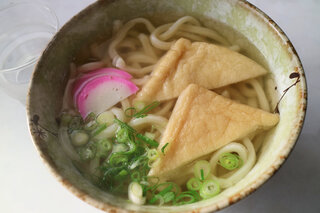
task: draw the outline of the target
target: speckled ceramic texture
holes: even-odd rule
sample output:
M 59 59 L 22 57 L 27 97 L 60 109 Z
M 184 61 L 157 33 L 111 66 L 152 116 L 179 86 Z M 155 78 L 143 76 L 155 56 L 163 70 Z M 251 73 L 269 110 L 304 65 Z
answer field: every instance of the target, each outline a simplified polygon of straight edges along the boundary
M 282 31 L 269 17 L 249 3 L 239 0 L 142 0 L 101 0 L 90 6 L 72 19 L 62 28 L 45 50 L 34 73 L 30 89 L 27 107 L 30 129 L 34 142 L 41 156 L 57 178 L 61 182 L 71 191 L 81 199 L 100 209 L 111 212 L 132 212 L 136 211 L 149 212 L 206 212 L 219 210 L 239 200 L 252 192 L 273 175 L 287 157 L 296 142 L 302 127 L 306 108 L 306 84 L 302 66 L 298 57 L 291 43 Z M 97 37 L 110 37 L 112 22 L 116 19 L 127 20 L 137 17 L 149 17 L 160 22 L 164 22 L 183 15 L 191 15 L 199 19 L 204 19 L 208 22 L 216 20 L 236 30 L 245 36 L 261 53 L 265 58 L 267 67 L 274 76 L 278 91 L 281 93 L 297 81 L 300 81 L 289 90 L 283 98 L 279 107 L 281 118 L 277 127 L 270 132 L 255 166 L 246 177 L 232 187 L 225 190 L 219 195 L 213 198 L 189 205 L 174 207 L 136 206 L 124 200 L 102 191 L 93 185 L 81 175 L 64 153 L 61 148 L 57 135 L 58 127 L 57 118 L 61 109 L 63 93 L 66 85 L 69 73 L 69 64 L 76 53 L 83 45 L 93 42 Z M 222 34 L 226 34 L 221 30 L 217 29 Z

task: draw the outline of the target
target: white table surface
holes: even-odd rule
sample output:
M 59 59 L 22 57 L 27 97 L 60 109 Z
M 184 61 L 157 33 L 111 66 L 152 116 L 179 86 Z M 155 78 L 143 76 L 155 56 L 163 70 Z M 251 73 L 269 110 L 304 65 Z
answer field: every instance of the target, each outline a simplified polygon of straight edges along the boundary
M 276 175 L 250 196 L 220 212 L 226 213 L 247 213 L 252 212 L 267 213 L 272 212 L 276 213 L 297 212 L 320 212 L 320 150 L 319 146 L 320 140 L 320 82 L 320 0 L 251 0 L 251 2 L 268 14 L 285 32 L 293 43 L 301 59 L 306 73 L 309 93 L 308 111 L 303 131 L 297 144 L 289 158 Z M 41 160 L 30 138 L 27 127 L 25 108 L 19 103 L 0 91 L 0 212 L 7 213 L 54 213 L 58 212 L 97 213 L 101 211 L 80 200 L 63 187 L 51 174 Z M 95 0 L 37 0 L 47 2 L 56 12 L 62 25 L 76 13 Z M 10 0 L 1 0 L 0 6 L 10 2 Z

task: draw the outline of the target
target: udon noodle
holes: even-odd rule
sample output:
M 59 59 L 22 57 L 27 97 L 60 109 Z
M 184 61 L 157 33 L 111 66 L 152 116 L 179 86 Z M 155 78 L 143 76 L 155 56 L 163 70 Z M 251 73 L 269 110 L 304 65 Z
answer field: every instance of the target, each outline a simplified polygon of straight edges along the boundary
M 112 38 L 101 43 L 95 43 L 90 46 L 90 57 L 96 59 L 87 63 L 78 65 L 72 64 L 70 79 L 65 94 L 63 112 L 73 115 L 77 114 L 70 97 L 70 90 L 75 78 L 78 76 L 103 67 L 115 67 L 130 73 L 133 77 L 132 82 L 141 88 L 150 79 L 153 69 L 162 56 L 166 53 L 177 39 L 182 37 L 194 41 L 198 41 L 222 45 L 234 51 L 241 52 L 240 47 L 231 43 L 215 31 L 203 26 L 199 21 L 194 18 L 189 16 L 185 16 L 172 23 L 165 24 L 158 26 L 154 26 L 148 19 L 140 18 L 133 19 L 125 23 L 119 20 L 115 21 L 113 25 L 113 29 Z M 258 151 L 262 145 L 264 137 L 263 133 L 257 132 L 237 141 L 232 141 L 215 152 L 205 156 L 202 160 L 207 160 L 210 164 L 211 169 L 210 178 L 218 182 L 222 190 L 223 189 L 233 186 L 249 173 L 256 161 Z M 160 141 L 176 102 L 176 99 L 161 102 L 159 106 L 151 111 L 146 117 L 138 118 L 127 116 L 126 110 L 133 107 L 137 107 L 134 101 L 134 97 L 128 97 L 107 111 L 115 118 L 126 123 L 137 131 L 143 133 L 151 133 L 155 141 Z M 223 96 L 238 102 L 244 104 L 270 112 L 274 107 L 276 103 L 274 91 L 274 84 L 271 78 L 259 77 L 214 90 Z M 62 146 L 68 156 L 79 165 L 84 172 L 95 182 L 102 172 L 97 168 L 101 165 L 101 159 L 97 158 L 87 161 L 81 161 L 77 150 L 72 144 L 70 137 L 70 131 L 68 127 L 62 125 L 59 134 L 62 142 Z M 242 163 L 241 167 L 235 170 L 229 171 L 221 167 L 219 163 L 219 156 L 224 153 L 232 153 L 237 155 L 241 159 Z M 182 190 L 185 189 L 186 181 L 191 178 L 193 173 L 192 167 L 195 162 L 192 162 L 177 179 L 168 180 L 179 185 Z M 116 137 L 118 129 L 118 124 L 112 123 L 96 136 L 98 140 Z M 154 162 L 150 161 L 148 165 L 152 167 Z M 166 203 L 160 199 L 159 204 Z

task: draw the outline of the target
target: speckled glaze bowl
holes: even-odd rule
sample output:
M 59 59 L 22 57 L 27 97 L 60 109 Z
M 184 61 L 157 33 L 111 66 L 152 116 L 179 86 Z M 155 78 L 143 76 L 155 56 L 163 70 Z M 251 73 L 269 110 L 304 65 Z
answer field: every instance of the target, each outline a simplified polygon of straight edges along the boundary
M 100 209 L 110 212 L 204 212 L 215 211 L 230 205 L 251 193 L 272 176 L 288 156 L 297 140 L 303 124 L 306 108 L 307 92 L 304 72 L 300 61 L 291 43 L 282 31 L 268 16 L 251 4 L 242 0 L 142 0 L 100 0 L 90 6 L 77 15 L 64 26 L 53 39 L 44 52 L 37 66 L 32 79 L 27 106 L 30 130 L 35 144 L 42 158 L 60 182 L 81 199 Z M 160 23 L 174 20 L 182 15 L 191 15 L 200 20 L 206 25 L 215 27 L 220 33 L 230 39 L 234 39 L 226 29 L 231 28 L 242 34 L 261 54 L 264 58 L 264 64 L 274 76 L 277 90 L 281 96 L 285 93 L 279 105 L 280 117 L 280 122 L 267 136 L 256 164 L 249 174 L 234 186 L 227 189 L 217 196 L 197 203 L 175 207 L 138 206 L 100 190 L 81 175 L 62 150 L 57 136 L 58 126 L 57 118 L 61 109 L 64 90 L 68 79 L 70 62 L 81 47 L 94 41 L 98 38 L 110 36 L 113 19 L 127 20 L 138 17 L 148 17 Z M 220 23 L 228 28 L 219 28 Z

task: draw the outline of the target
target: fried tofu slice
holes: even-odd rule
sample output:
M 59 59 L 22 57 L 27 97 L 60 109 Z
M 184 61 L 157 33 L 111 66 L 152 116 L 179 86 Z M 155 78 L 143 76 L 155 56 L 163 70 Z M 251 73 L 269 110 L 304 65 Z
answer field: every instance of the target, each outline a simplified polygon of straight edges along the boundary
M 245 105 L 238 103 L 199 86 L 191 83 L 181 94 L 178 99 L 159 145 L 159 150 L 167 143 L 169 143 L 159 161 L 150 171 L 149 175 L 163 177 L 166 179 L 174 178 L 176 171 L 194 160 L 211 153 L 229 143 L 236 140 L 241 139 L 258 130 L 265 130 L 270 128 L 277 124 L 279 120 L 279 115 L 271 113 Z
M 188 39 L 180 38 L 158 62 L 152 74 L 151 78 L 137 95 L 137 99 L 142 101 L 149 102 L 156 100 L 160 101 L 167 100 L 178 97 L 180 94 L 189 84 L 194 83 L 199 85 L 208 89 L 214 89 L 266 74 L 267 72 L 263 67 L 247 57 L 225 47 L 220 46 L 203 42 L 197 42 L 191 43 Z

